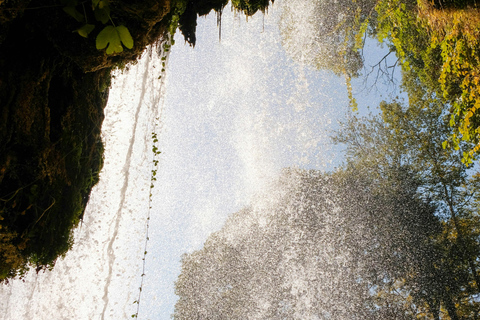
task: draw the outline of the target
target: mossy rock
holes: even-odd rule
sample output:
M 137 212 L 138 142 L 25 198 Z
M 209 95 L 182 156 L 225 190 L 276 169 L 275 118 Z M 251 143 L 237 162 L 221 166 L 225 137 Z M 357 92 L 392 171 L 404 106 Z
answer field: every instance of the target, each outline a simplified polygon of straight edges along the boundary
M 0 281 L 23 272 L 28 265 L 34 265 L 39 270 L 52 267 L 57 258 L 65 254 L 72 245 L 72 231 L 82 218 L 91 189 L 98 182 L 98 175 L 103 163 L 103 147 L 100 136 L 112 68 L 134 61 L 142 54 L 146 46 L 166 36 L 169 22 L 165 19 L 170 9 L 170 1 L 148 1 L 115 1 L 112 5 L 112 18 L 128 26 L 135 43 L 134 47 L 119 54 L 109 55 L 95 48 L 95 37 L 85 39 L 71 31 L 78 28 L 77 22 L 63 11 L 60 1 L 0 1 L 0 118 L 0 240 L 2 247 L 0 251 Z

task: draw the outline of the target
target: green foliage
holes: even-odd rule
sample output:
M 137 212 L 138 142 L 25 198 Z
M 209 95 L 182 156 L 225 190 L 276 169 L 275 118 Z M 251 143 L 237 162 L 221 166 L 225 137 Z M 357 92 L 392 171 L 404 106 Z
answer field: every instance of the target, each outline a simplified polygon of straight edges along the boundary
M 17 234 L 10 232 L 4 227 L 2 226 L 0 236 L 0 281 L 4 279 L 9 278 L 15 276 L 17 272 L 23 272 L 26 268 L 26 261 L 22 256 L 19 247 L 13 244 L 15 238 L 17 238 Z
M 96 37 L 96 47 L 98 50 L 102 50 L 106 48 L 106 53 L 109 54 L 119 53 L 123 52 L 123 46 L 129 49 L 132 49 L 134 45 L 133 39 L 127 27 L 123 25 L 115 26 L 111 17 L 110 0 L 92 0 L 91 10 L 92 10 L 96 21 L 100 22 L 104 25 L 111 21 L 111 25 L 107 25 L 100 31 Z M 83 2 L 81 5 L 84 12 L 83 16 L 76 7 L 80 5 L 77 0 L 63 0 L 64 7 L 63 10 L 79 22 L 84 23 L 81 27 L 75 30 L 79 35 L 87 39 L 89 35 L 95 28 L 95 25 L 87 22 L 87 12 Z
M 445 109 L 449 108 L 450 126 L 455 129 L 443 144 L 445 148 L 451 148 L 458 149 L 461 141 L 469 141 L 474 143 L 470 150 L 465 150 L 462 156 L 465 164 L 471 164 L 480 152 L 480 92 L 479 88 L 480 70 L 480 41 L 478 41 L 480 33 L 480 11 L 475 8 L 465 8 L 466 2 L 447 1 L 445 5 L 441 2 L 431 2 L 424 0 L 398 0 L 390 1 L 384 0 L 377 3 L 378 19 L 377 36 L 380 41 L 385 40 L 391 44 L 401 62 L 403 71 L 408 72 L 412 69 L 423 84 L 433 92 L 444 99 Z
M 0 200 L 0 216 L 5 217 L 0 223 L 0 238 L 2 250 L 0 250 L 0 282 L 17 275 L 22 275 L 31 265 L 38 270 L 53 268 L 57 259 L 65 255 L 73 244 L 73 230 L 79 223 L 82 218 L 86 203 L 91 189 L 98 181 L 98 172 L 101 168 L 103 148 L 99 147 L 96 155 L 89 155 L 87 150 L 82 150 L 83 145 L 78 145 L 78 149 L 70 150 L 64 160 L 67 165 L 78 173 L 75 181 L 66 186 L 63 180 L 52 184 L 46 179 L 36 179 L 35 183 L 23 188 L 19 188 L 16 193 L 9 198 Z M 85 165 L 82 169 L 78 170 L 78 166 Z M 65 140 L 71 139 L 65 135 Z M 79 141 L 78 137 L 73 139 Z M 8 230 L 19 230 L 17 232 Z M 1 258 L 2 253 L 5 260 Z
M 411 71 L 404 80 L 404 86 L 417 93 L 411 96 L 410 105 L 406 107 L 398 102 L 380 104 L 381 115 L 361 118 L 353 117 L 344 124 L 343 128 L 335 138 L 335 142 L 347 144 L 347 169 L 357 173 L 364 172 L 387 188 L 396 183 L 397 175 L 393 169 L 400 167 L 407 168 L 410 176 L 417 182 L 417 194 L 436 206 L 436 216 L 441 219 L 441 224 L 429 236 L 432 246 L 428 254 L 428 263 L 422 265 L 422 272 L 410 275 L 405 279 L 403 287 L 413 304 L 420 307 L 435 320 L 442 311 L 449 315 L 445 319 L 464 319 L 473 317 L 472 310 L 478 310 L 478 304 L 473 297 L 480 293 L 478 270 L 480 266 L 478 259 L 480 252 L 478 212 L 480 208 L 477 201 L 470 200 L 480 196 L 478 176 L 468 177 L 466 165 L 461 161 L 463 151 L 469 149 L 471 144 L 463 142 L 458 146 L 459 150 L 444 149 L 441 142 L 451 135 L 452 130 L 448 125 L 448 116 L 443 109 L 443 100 L 430 92 L 418 81 L 418 77 Z
M 80 28 L 76 30 L 80 36 L 85 37 L 83 38 L 88 38 L 88 35 L 94 30 L 95 26 L 91 24 L 86 24 Z
M 77 5 L 77 1 L 68 1 L 68 5 L 63 8 L 64 11 L 69 15 L 79 22 L 85 21 L 84 20 L 84 15 L 83 15 L 74 7 Z
M 374 1 L 366 0 L 353 1 L 349 0 L 333 1 L 318 1 L 305 1 L 304 5 L 308 10 L 308 18 L 298 7 L 299 3 L 286 4 L 282 14 L 280 28 L 282 39 L 282 44 L 290 56 L 295 60 L 312 65 L 319 69 L 330 70 L 339 75 L 344 75 L 349 78 L 357 77 L 363 66 L 363 58 L 359 50 L 363 47 L 364 35 L 372 30 L 371 24 L 375 21 Z M 302 34 L 305 30 L 310 30 L 310 34 Z
M 360 0 L 356 1 L 346 0 L 308 1 L 298 2 L 285 3 L 281 18 L 280 29 L 282 40 L 282 45 L 291 58 L 301 63 L 311 65 L 318 69 L 329 70 L 339 76 L 345 77 L 348 96 L 352 109 L 357 111 L 357 103 L 354 97 L 351 82 L 352 78 L 358 77 L 363 66 L 363 59 L 362 50 L 366 34 L 372 33 L 376 23 L 375 1 L 367 0 Z
M 129 49 L 133 48 L 133 40 L 128 30 L 125 26 L 121 25 L 117 27 L 111 26 L 106 27 L 97 35 L 96 42 L 96 48 L 100 50 L 106 48 L 106 54 L 118 53 L 122 52 L 123 48 L 122 44 Z
M 152 147 L 153 159 L 153 164 L 154 168 L 151 171 L 151 189 L 154 188 L 154 181 L 158 180 L 157 179 L 156 177 L 157 171 L 157 167 L 159 162 L 157 159 L 157 155 L 158 157 L 161 153 L 157 145 L 158 143 L 158 139 L 157 135 L 154 131 L 152 134 L 152 139 L 153 143 Z M 150 191 L 150 202 L 151 200 L 152 194 Z
M 52 111 L 48 119 L 49 134 L 42 140 L 24 136 L 22 141 L 12 149 L 3 149 L 2 156 L 9 159 L 2 163 L 0 182 L 0 269 L 0 282 L 16 276 L 21 276 L 30 268 L 40 271 L 53 268 L 57 260 L 66 254 L 73 244 L 73 229 L 79 225 L 92 187 L 98 182 L 98 175 L 103 163 L 103 146 L 100 139 L 99 124 L 103 118 L 101 111 L 101 93 L 97 90 L 108 81 L 109 72 L 77 74 L 74 79 L 64 74 L 54 75 L 49 83 L 49 106 Z M 32 109 L 27 108 L 20 117 L 31 117 Z M 72 82 L 84 84 L 72 88 Z M 43 122 L 39 130 L 46 130 Z M 20 149 L 22 154 L 15 151 Z
M 143 259 L 143 264 L 141 278 L 141 283 L 139 289 L 138 298 L 132 304 L 137 304 L 137 308 L 136 313 L 131 315 L 132 318 L 138 318 L 140 307 L 141 298 L 144 280 L 145 275 L 146 263 L 147 247 L 149 240 L 149 233 L 150 217 L 152 206 L 153 197 L 152 190 L 157 179 L 156 177 L 159 160 L 156 159 L 161 153 L 157 147 L 158 143 L 158 137 L 156 132 L 154 131 L 151 136 L 152 140 L 152 146 L 153 160 L 152 162 L 153 166 L 151 172 L 151 180 L 149 198 L 149 207 L 146 224 L 145 240 L 144 247 Z M 157 121 L 160 119 L 156 118 L 155 120 Z
M 272 193 L 279 196 L 271 199 L 268 205 L 258 206 L 254 203 L 231 216 L 222 229 L 208 238 L 202 249 L 182 256 L 182 270 L 175 284 L 175 292 L 179 297 L 175 307 L 174 319 L 306 319 L 312 317 L 327 318 L 334 313 L 336 319 L 414 319 L 414 311 L 404 306 L 403 294 L 407 288 L 400 279 L 423 273 L 423 262 L 427 263 L 431 246 L 428 236 L 435 231 L 439 221 L 433 217 L 433 207 L 415 195 L 415 182 L 401 168 L 392 171 L 392 183 L 386 185 L 362 172 L 340 170 L 332 174 L 325 174 L 312 170 L 285 169 Z
M 236 10 L 243 12 L 246 16 L 251 16 L 255 14 L 256 12 L 260 11 L 264 13 L 270 2 L 270 0 L 231 0 L 232 7 Z
M 98 6 L 95 7 L 94 11 L 95 19 L 105 24 L 110 20 L 110 7 L 107 5 L 103 5 L 101 8 L 99 2 Z
M 179 26 L 180 17 L 184 14 L 185 11 L 187 6 L 188 0 L 173 0 L 171 4 L 172 9 L 171 10 L 171 16 L 169 25 L 168 30 L 170 35 L 172 35 L 172 39 L 176 31 Z

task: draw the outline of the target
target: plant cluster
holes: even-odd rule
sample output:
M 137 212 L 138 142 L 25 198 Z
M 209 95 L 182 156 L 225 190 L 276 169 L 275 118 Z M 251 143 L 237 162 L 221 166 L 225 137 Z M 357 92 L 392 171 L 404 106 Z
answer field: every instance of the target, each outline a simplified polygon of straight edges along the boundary
M 282 31 L 283 44 L 293 57 L 302 56 L 309 52 L 314 56 L 303 61 L 313 65 L 320 69 L 328 69 L 339 75 L 345 75 L 348 94 L 354 111 L 357 107 L 352 91 L 351 78 L 358 76 L 363 66 L 362 49 L 365 37 L 369 36 L 388 46 L 391 53 L 395 53 L 398 60 L 393 64 L 381 68 L 381 63 L 386 57 L 382 58 L 376 66 L 379 74 L 387 75 L 393 81 L 393 71 L 397 64 L 401 66 L 403 75 L 412 74 L 429 89 L 443 99 L 444 108 L 448 111 L 450 119 L 449 125 L 454 129 L 442 145 L 458 150 L 461 141 L 474 142 L 470 150 L 464 150 L 463 161 L 468 164 L 472 163 L 480 152 L 480 41 L 480 11 L 475 1 L 463 0 L 434 1 L 420 0 L 380 0 L 348 1 L 319 1 L 317 5 L 320 9 L 311 22 L 314 26 L 315 34 L 311 35 L 312 41 L 302 46 L 291 40 L 297 38 L 293 24 L 298 22 L 294 19 L 288 20 L 288 9 L 284 15 Z
M 377 37 L 390 43 L 391 47 L 396 53 L 405 74 L 413 71 L 421 82 L 443 99 L 444 106 L 449 113 L 450 119 L 449 124 L 454 130 L 442 145 L 459 150 L 460 141 L 474 142 L 470 150 L 464 150 L 463 161 L 468 164 L 472 163 L 480 152 L 480 93 L 479 89 L 480 69 L 480 42 L 478 41 L 480 33 L 480 10 L 475 7 L 474 3 L 450 1 L 431 3 L 427 1 L 397 0 L 393 1 L 379 1 L 377 5 L 378 17 Z
M 152 190 L 157 179 L 156 177 L 159 160 L 157 159 L 161 152 L 158 148 L 158 137 L 155 131 L 151 133 L 152 143 L 152 150 L 153 158 L 152 163 L 153 167 L 151 171 L 151 176 L 149 198 L 149 205 L 146 226 L 144 249 L 142 261 L 142 268 L 141 281 L 138 294 L 138 298 L 132 303 L 138 305 L 135 313 L 130 316 L 133 318 L 138 318 L 140 307 L 141 298 L 144 280 L 146 275 L 145 273 L 147 249 L 149 238 L 150 216 L 152 207 L 153 195 Z M 156 120 L 158 121 L 158 117 Z
M 88 18 L 87 9 L 92 12 L 96 21 L 106 25 L 96 36 L 96 48 L 99 50 L 106 49 L 107 54 L 119 53 L 123 51 L 124 46 L 129 49 L 133 48 L 134 42 L 128 28 L 123 25 L 116 26 L 111 17 L 111 8 L 109 0 L 91 0 L 91 6 L 83 2 L 79 3 L 78 0 L 61 0 L 65 6 L 63 9 L 66 13 L 83 25 L 74 31 L 86 39 L 95 28 L 95 24 L 89 23 Z M 78 11 L 80 6 L 83 14 Z

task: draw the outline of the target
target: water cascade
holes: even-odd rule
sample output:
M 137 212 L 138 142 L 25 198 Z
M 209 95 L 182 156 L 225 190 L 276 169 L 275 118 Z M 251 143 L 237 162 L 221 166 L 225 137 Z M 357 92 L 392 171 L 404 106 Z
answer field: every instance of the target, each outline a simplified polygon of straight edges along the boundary
M 406 292 L 391 297 L 381 289 L 392 274 L 408 276 L 388 264 L 398 262 L 410 266 L 423 252 L 423 247 L 412 245 L 412 241 L 429 242 L 426 238 L 415 238 L 414 231 L 433 225 L 431 207 L 414 196 L 415 181 L 401 178 L 405 172 L 400 169 L 392 174 L 392 195 L 388 190 L 370 194 L 360 191 L 373 189 L 373 173 L 345 171 L 344 175 L 326 174 L 341 165 L 341 148 L 331 143 L 331 131 L 338 128 L 338 120 L 349 119 L 349 100 L 344 76 L 313 68 L 312 55 L 322 51 L 314 35 L 315 8 L 302 1 L 275 1 L 265 15 L 257 14 L 247 20 L 242 14 L 225 8 L 220 15 L 211 14 L 198 21 L 195 49 L 183 44 L 183 36 L 177 32 L 171 51 L 167 53 L 164 46 L 148 48 L 138 62 L 114 73 L 102 131 L 105 163 L 90 199 L 82 224 L 75 232 L 75 244 L 65 257 L 58 260 L 52 271 L 30 272 L 22 280 L 15 279 L 0 287 L 0 319 L 6 319 L 149 319 L 168 319 L 173 313 L 178 319 L 207 319 L 368 319 L 380 304 L 373 298 L 365 308 L 366 296 L 373 293 L 383 294 L 396 303 Z M 386 52 L 368 42 L 365 47 L 365 65 L 374 65 Z M 356 97 L 359 104 L 377 106 L 382 98 L 364 93 Z M 425 221 L 412 219 L 413 207 L 423 209 Z M 386 273 L 375 278 L 376 285 L 365 286 L 378 267 Z M 383 210 L 399 214 L 376 216 Z M 382 319 L 399 319 L 401 312 Z M 175 295 L 175 282 L 182 299 Z M 364 84 L 353 81 L 359 89 Z M 210 293 L 210 300 L 202 301 Z
M 93 190 L 82 225 L 76 230 L 74 247 L 51 271 L 29 274 L 23 279 L 1 287 L 1 319 L 126 319 L 135 314 L 142 275 L 146 219 L 149 211 L 149 192 L 153 192 L 149 242 L 139 319 L 167 319 L 172 314 L 176 297 L 173 292 L 173 284 L 179 272 L 181 255 L 201 247 L 207 236 L 222 226 L 228 215 L 244 207 L 276 177 L 284 167 L 293 166 L 322 169 L 331 168 L 334 155 L 327 135 L 335 113 L 344 113 L 347 103 L 343 80 L 298 64 L 285 54 L 278 26 L 283 4 L 277 1 L 265 16 L 258 14 L 246 21 L 241 14 L 225 10 L 221 18 L 222 38 L 219 42 L 216 16 L 209 15 L 197 26 L 197 43 L 194 49 L 183 45 L 183 38 L 178 34 L 170 57 L 165 78 L 163 62 L 154 47 L 147 50 L 137 64 L 128 66 L 114 75 L 102 131 L 105 144 L 105 163 L 99 184 Z M 161 152 L 154 189 L 150 189 L 152 168 L 152 132 L 157 133 Z
M 142 244 L 145 239 L 145 225 L 147 220 L 152 164 L 152 132 L 161 131 L 158 120 L 162 115 L 162 103 L 160 98 L 164 95 L 165 86 L 162 57 L 168 57 L 162 48 L 150 47 L 137 64 L 115 73 L 105 114 L 105 120 L 103 128 L 103 138 L 105 145 L 105 162 L 101 175 L 101 180 L 92 193 L 82 225 L 76 230 L 74 247 L 65 258 L 58 261 L 53 271 L 36 273 L 31 271 L 23 280 L 13 281 L 8 285 L 2 286 L 2 319 L 109 319 L 130 318 L 135 312 L 136 306 L 132 304 L 138 297 L 139 277 L 142 273 L 140 263 L 143 257 Z

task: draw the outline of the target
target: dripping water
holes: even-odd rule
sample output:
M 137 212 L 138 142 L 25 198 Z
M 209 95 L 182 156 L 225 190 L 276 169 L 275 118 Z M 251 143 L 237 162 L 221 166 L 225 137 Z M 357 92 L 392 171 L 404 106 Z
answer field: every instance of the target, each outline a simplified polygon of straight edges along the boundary
M 136 311 L 132 302 L 137 299 L 141 257 L 139 244 L 144 238 L 143 228 L 146 218 L 146 208 L 150 191 L 151 135 L 155 128 L 154 120 L 161 117 L 162 109 L 161 98 L 164 94 L 164 64 L 169 54 L 159 47 L 158 54 L 151 46 L 136 65 L 127 66 L 125 70 L 114 72 L 108 104 L 104 111 L 106 115 L 101 135 L 105 145 L 105 163 L 100 175 L 100 181 L 93 189 L 89 203 L 86 209 L 82 228 L 75 231 L 74 246 L 64 259 L 58 259 L 54 270 L 39 273 L 31 272 L 22 280 L 13 280 L 7 285 L 1 287 L 0 318 L 5 320 L 16 319 L 111 319 L 128 318 Z
M 217 22 L 217 26 L 219 35 L 219 42 L 221 42 L 221 32 L 222 28 L 221 24 L 222 20 L 222 14 L 223 8 L 216 11 Z
M 160 97 L 160 93 L 158 92 L 149 97 L 147 96 L 147 90 L 149 87 L 148 81 L 151 76 L 152 60 L 152 54 L 153 48 L 150 47 L 144 59 L 146 59 L 140 86 L 141 91 L 133 122 L 132 136 L 129 141 L 128 149 L 126 153 L 126 157 L 122 171 L 123 177 L 124 177 L 120 192 L 120 200 L 115 218 L 113 232 L 107 246 L 107 254 L 108 272 L 104 287 L 103 300 L 103 307 L 101 319 L 105 319 L 106 310 L 109 305 L 109 290 L 113 274 L 113 265 L 116 259 L 113 247 L 118 235 L 120 222 L 121 222 L 126 199 L 126 193 L 129 187 L 130 181 L 130 172 L 132 164 L 133 147 L 136 141 L 137 127 L 139 124 L 139 117 L 141 109 L 146 105 L 152 109 L 157 107 Z M 146 101 L 150 97 L 151 101 Z M 145 134 L 145 132 L 140 132 L 141 134 Z M 143 151 L 146 153 L 148 149 Z M 154 120 L 157 117 L 153 116 Z

